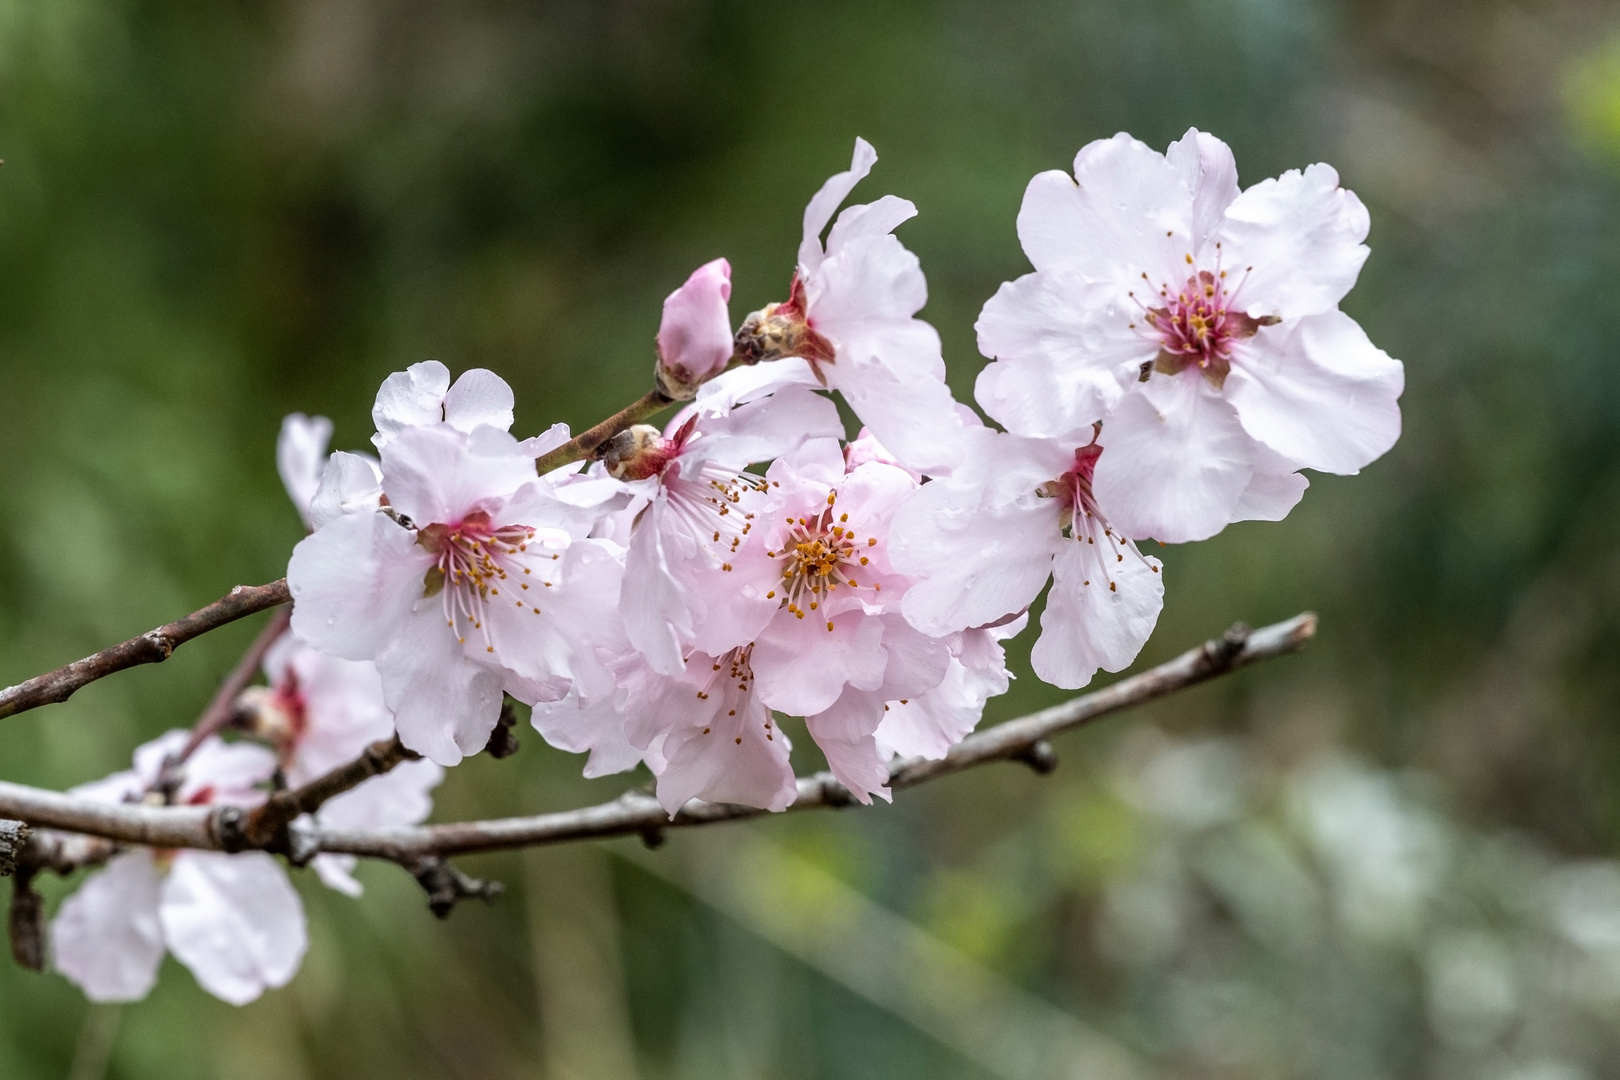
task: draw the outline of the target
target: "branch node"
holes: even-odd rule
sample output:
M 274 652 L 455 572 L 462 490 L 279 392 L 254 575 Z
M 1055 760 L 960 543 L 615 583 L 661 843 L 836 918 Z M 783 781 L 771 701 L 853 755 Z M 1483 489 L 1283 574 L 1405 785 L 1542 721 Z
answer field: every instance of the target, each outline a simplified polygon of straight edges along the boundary
M 1055 771 L 1060 763 L 1053 745 L 1047 739 L 1038 739 L 1011 756 L 1013 760 L 1022 762 L 1038 775 L 1047 775 Z
M 290 864 L 299 868 L 305 868 L 320 851 L 320 840 L 318 832 L 295 820 L 285 828 L 285 854 Z
M 1203 645 L 1203 657 L 1210 670 L 1221 671 L 1231 666 L 1233 662 L 1243 651 L 1248 642 L 1251 632 L 1250 628 L 1242 622 L 1237 622 L 1227 629 L 1219 639 L 1208 641 Z
M 514 699 L 508 696 L 503 699 L 501 711 L 484 749 L 494 759 L 503 759 L 516 753 L 521 746 L 513 731 L 518 722 Z
M 19 857 L 32 831 L 25 822 L 0 819 L 0 877 L 8 876 L 16 871 Z
M 43 898 L 32 887 L 33 872 L 27 871 L 14 876 L 13 893 L 9 916 L 9 931 L 13 958 L 19 966 L 34 972 L 42 972 L 46 969 L 47 949 Z
M 228 806 L 218 808 L 212 818 L 211 829 L 222 850 L 230 854 L 238 853 L 250 846 L 246 828 L 247 816 L 240 808 Z
M 413 873 L 417 881 L 427 893 L 429 908 L 438 919 L 447 919 L 459 901 L 466 899 L 479 899 L 489 903 L 504 893 L 504 885 L 497 881 L 486 881 L 470 877 L 443 859 L 433 857 L 420 861 Z
M 852 793 L 841 783 L 829 776 L 823 780 L 821 786 L 822 802 L 829 807 L 838 809 L 854 805 L 856 801 Z
M 167 635 L 157 630 L 152 630 L 143 635 L 143 639 L 157 650 L 157 661 L 167 660 L 173 653 L 175 645 Z
M 640 835 L 645 847 L 649 850 L 656 850 L 663 846 L 667 839 L 664 829 L 658 827 L 650 826 L 641 830 Z

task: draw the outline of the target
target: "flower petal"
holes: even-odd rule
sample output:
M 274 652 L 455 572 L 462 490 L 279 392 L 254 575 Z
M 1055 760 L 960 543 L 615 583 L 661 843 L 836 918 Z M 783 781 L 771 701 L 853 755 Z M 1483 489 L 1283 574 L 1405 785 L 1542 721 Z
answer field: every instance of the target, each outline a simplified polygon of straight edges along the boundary
M 276 450 L 278 473 L 295 507 L 308 525 L 310 517 L 310 505 L 320 481 L 325 464 L 327 448 L 333 429 L 332 421 L 324 416 L 310 417 L 302 413 L 293 413 L 284 418 L 278 438 Z
M 751 661 L 756 678 L 755 695 L 772 708 L 790 715 L 807 716 L 829 709 L 848 685 L 861 689 L 876 689 L 882 682 L 887 657 L 881 647 L 883 628 L 882 619 L 853 610 L 832 617 L 832 631 L 815 610 L 798 619 L 783 607 L 755 643 Z
M 149 850 L 137 849 L 114 857 L 103 870 L 88 876 L 78 890 L 64 900 L 50 928 L 54 968 L 82 989 L 89 1000 L 97 1002 L 132 1001 L 143 999 L 154 985 L 165 948 L 158 913 L 162 880 Z
M 1243 192 L 1227 209 L 1225 222 L 1220 231 L 1224 261 L 1239 282 L 1233 301 L 1254 316 L 1274 316 L 1288 320 L 1333 309 L 1354 284 L 1370 251 L 1364 244 L 1371 223 L 1366 208 L 1353 193 L 1340 187 L 1337 171 L 1326 164 L 1314 164 L 1302 172 L 1293 169 L 1277 178 L 1264 180 Z
M 752 695 L 730 716 L 718 710 L 711 723 L 702 728 L 686 727 L 671 731 L 662 745 L 667 761 L 657 781 L 657 796 L 661 805 L 672 817 L 692 798 L 759 807 L 773 811 L 783 811 L 796 797 L 797 789 L 789 758 L 791 746 L 785 734 L 772 723 L 770 711 Z
M 886 757 L 882 754 L 873 735 L 884 716 L 884 696 L 879 692 L 846 688 L 834 704 L 822 712 L 806 718 L 807 728 L 826 758 L 831 771 L 859 802 L 870 806 L 873 794 L 890 801 L 891 794 L 887 784 L 889 774 Z
M 324 652 L 354 660 L 373 659 L 385 650 L 398 631 L 399 623 L 423 592 L 423 579 L 434 558 L 416 543 L 414 534 L 380 513 L 358 513 L 334 519 L 295 546 L 287 571 L 288 585 L 295 602 L 292 618 L 293 632 Z
M 453 766 L 485 746 L 499 716 L 503 688 L 501 671 L 470 660 L 438 610 L 428 607 L 399 619 L 394 646 L 377 661 L 385 692 L 385 700 L 394 713 L 399 737 L 405 746 L 442 765 Z
M 441 362 L 430 360 L 411 365 L 406 371 L 390 374 L 379 389 L 372 413 L 377 432 L 372 441 L 380 448 L 402 429 L 411 426 L 439 423 L 443 418 L 443 399 L 450 387 L 449 371 Z
M 1195 256 L 1201 255 L 1221 224 L 1227 209 L 1240 193 L 1236 163 L 1230 147 L 1215 136 L 1190 128 L 1183 137 L 1168 148 L 1166 158 L 1177 169 L 1188 189 L 1193 194 L 1192 249 Z
M 209 993 L 231 1004 L 243 1005 L 259 997 L 265 989 L 284 986 L 297 971 L 308 945 L 302 904 L 280 865 L 266 852 L 247 852 L 235 855 L 190 851 L 178 854 L 163 887 L 159 913 L 168 947 Z
M 1073 541 L 1066 543 L 1053 562 L 1054 582 L 1041 618 L 1041 635 L 1032 649 L 1031 661 L 1036 674 L 1044 681 L 1064 689 L 1077 689 L 1088 684 L 1098 669 L 1117 672 L 1130 664 L 1151 634 L 1163 605 L 1162 565 L 1158 560 L 1122 550 L 1123 560 L 1117 560 L 1111 546 Z
M 836 210 L 860 180 L 867 176 L 877 159 L 875 149 L 864 139 L 856 137 L 850 170 L 835 174 L 826 181 L 808 203 L 804 212 L 802 239 L 798 254 L 799 264 L 812 273 L 818 268 L 823 257 L 820 236 Z
M 514 396 L 511 387 L 500 376 L 486 369 L 474 368 L 462 373 L 444 396 L 443 403 L 444 421 L 455 428 L 469 433 L 479 426 L 490 426 L 508 432 L 513 422 Z
M 1404 366 L 1373 345 L 1359 325 L 1342 311 L 1333 311 L 1267 328 L 1247 344 L 1227 378 L 1225 391 L 1246 431 L 1272 450 L 1304 466 L 1335 474 L 1353 474 L 1386 452 L 1400 436 L 1401 420 L 1398 400 L 1404 388 Z
M 1167 543 L 1200 540 L 1216 534 L 1232 520 L 1253 471 L 1254 448 L 1230 404 L 1193 368 L 1176 375 L 1155 374 L 1141 390 L 1126 395 L 1103 425 L 1098 441 L 1105 449 L 1096 464 L 1093 486 L 1098 502 L 1115 528 L 1132 539 L 1154 538 Z
M 328 458 L 319 483 L 309 503 L 307 522 L 313 530 L 318 530 L 336 518 L 345 514 L 375 511 L 380 508 L 382 492 L 380 464 L 368 456 L 338 451 Z

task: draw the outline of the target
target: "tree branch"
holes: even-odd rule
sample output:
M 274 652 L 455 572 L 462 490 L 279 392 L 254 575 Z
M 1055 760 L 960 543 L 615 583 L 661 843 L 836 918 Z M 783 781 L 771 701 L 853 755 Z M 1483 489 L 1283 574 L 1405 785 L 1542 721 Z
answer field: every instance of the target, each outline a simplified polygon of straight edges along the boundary
M 194 725 L 187 742 L 175 757 L 175 764 L 183 762 L 210 736 L 216 734 L 229 724 L 235 711 L 236 699 L 253 680 L 269 650 L 290 626 L 291 608 L 287 607 L 276 611 L 230 672 Z
M 271 845 L 286 826 L 304 814 L 313 814 L 331 799 L 350 790 L 366 780 L 386 773 L 404 761 L 419 758 L 419 754 L 404 747 L 397 736 L 373 743 L 355 760 L 340 766 L 296 789 L 276 792 L 263 804 L 249 813 L 242 827 L 243 838 L 247 847 L 263 847 Z
M 1048 741 L 1056 735 L 1121 710 L 1183 690 L 1245 666 L 1298 651 L 1316 635 L 1317 616 L 1307 613 L 1252 632 L 1241 626 L 1166 663 L 1060 705 L 971 734 L 939 760 L 910 759 L 896 763 L 890 774 L 890 787 L 899 790 L 994 761 L 1022 760 L 1047 771 L 1056 764 Z M 304 858 L 321 851 L 385 859 L 416 871 L 432 859 L 461 854 L 635 834 L 654 842 L 666 828 L 693 827 L 766 814 L 753 807 L 692 801 L 671 819 L 649 793 L 633 790 L 610 802 L 564 812 L 527 817 L 362 831 L 315 828 L 301 831 L 296 844 Z M 61 794 L 0 781 L 0 816 L 44 827 L 158 847 L 239 850 L 247 846 L 273 847 L 274 839 L 248 843 L 247 828 L 253 813 L 227 808 L 95 804 Z M 375 744 L 359 759 L 286 796 L 301 807 L 357 775 L 356 783 L 374 774 L 373 754 L 387 758 L 390 744 Z M 799 778 L 798 795 L 790 810 L 848 806 L 854 796 L 828 772 Z
M 537 472 L 544 474 L 571 463 L 589 458 L 609 440 L 622 431 L 652 416 L 675 403 L 674 399 L 655 389 L 628 406 L 536 460 Z
M 139 665 L 163 662 L 184 642 L 257 612 L 289 602 L 291 598 L 285 579 L 259 586 L 237 586 L 227 596 L 187 616 L 61 668 L 0 691 L 0 719 L 41 706 L 67 700 L 76 690 L 107 675 Z

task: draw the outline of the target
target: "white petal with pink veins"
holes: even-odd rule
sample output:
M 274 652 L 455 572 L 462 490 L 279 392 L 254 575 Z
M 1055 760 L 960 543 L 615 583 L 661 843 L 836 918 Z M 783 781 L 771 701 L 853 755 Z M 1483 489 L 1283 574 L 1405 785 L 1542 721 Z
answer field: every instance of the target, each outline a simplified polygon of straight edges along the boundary
M 415 535 L 379 512 L 340 516 L 295 546 L 288 568 L 288 584 L 295 602 L 292 618 L 293 632 L 322 650 L 353 660 L 373 659 L 389 645 L 401 621 L 423 591 L 423 578 L 434 558 L 415 543 Z
M 1018 435 L 1056 437 L 1101 419 L 1139 375 L 1141 365 L 1156 357 L 1160 345 L 1132 327 L 1141 312 L 1121 307 L 1123 299 L 1114 285 L 1092 282 L 1066 271 L 1043 271 L 1004 284 L 985 305 L 975 325 L 980 352 L 996 361 L 980 371 L 974 395 L 990 416 Z
M 1155 374 L 1140 392 L 1127 395 L 1104 424 L 1098 441 L 1105 449 L 1096 466 L 1093 491 L 1116 530 L 1135 539 L 1153 538 L 1168 543 L 1200 540 L 1214 535 L 1230 523 L 1252 475 L 1255 452 L 1232 407 L 1197 371 L 1190 369 L 1177 375 Z
M 159 914 L 169 948 L 208 992 L 229 1003 L 243 1005 L 257 998 L 265 989 L 284 986 L 297 971 L 308 944 L 302 906 L 284 871 L 273 857 L 260 851 L 229 855 L 207 852 L 185 852 L 178 854 L 164 883 Z
M 1400 436 L 1401 420 L 1398 400 L 1404 388 L 1404 368 L 1372 343 L 1358 324 L 1341 311 L 1336 310 L 1265 329 L 1247 344 L 1226 380 L 1225 391 L 1248 433 L 1274 451 L 1307 467 L 1339 474 L 1352 474 L 1386 452 Z
M 1220 236 L 1224 264 L 1235 282 L 1235 302 L 1254 316 L 1272 315 L 1288 320 L 1333 309 L 1355 283 L 1370 250 L 1363 244 L 1370 227 L 1369 213 L 1355 194 L 1340 187 L 1337 171 L 1325 164 L 1315 164 L 1303 171 L 1291 170 L 1277 178 L 1264 180 L 1246 190 L 1228 207 Z
M 1131 664 L 1152 632 L 1163 605 L 1163 580 L 1159 561 L 1124 548 L 1121 561 L 1110 546 L 1070 540 L 1053 560 L 1054 580 L 1041 621 L 1041 635 L 1032 649 L 1031 662 L 1038 677 L 1062 689 L 1077 689 L 1088 684 L 1097 670 L 1118 671 Z
M 392 506 L 419 526 L 435 523 L 454 524 L 476 511 L 490 511 L 525 485 L 537 483 L 533 462 L 510 435 L 485 426 L 470 435 L 442 425 L 405 428 L 381 450 L 385 491 Z
M 165 948 L 158 913 L 162 882 L 151 853 L 142 848 L 114 857 L 102 871 L 91 874 L 75 892 L 64 900 L 50 928 L 54 967 L 96 1002 L 134 1001 L 144 998 L 154 985 Z

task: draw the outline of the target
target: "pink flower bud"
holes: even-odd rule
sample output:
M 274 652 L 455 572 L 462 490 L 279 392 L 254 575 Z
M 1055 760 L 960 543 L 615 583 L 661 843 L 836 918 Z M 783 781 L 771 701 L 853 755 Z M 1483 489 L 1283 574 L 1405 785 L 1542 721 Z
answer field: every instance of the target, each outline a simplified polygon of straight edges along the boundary
M 721 257 L 698 268 L 685 283 L 665 300 L 662 319 L 657 339 L 659 385 L 670 397 L 680 400 L 689 399 L 695 394 L 697 386 L 725 368 L 733 353 L 733 336 L 727 306 L 731 290 L 729 261 Z

